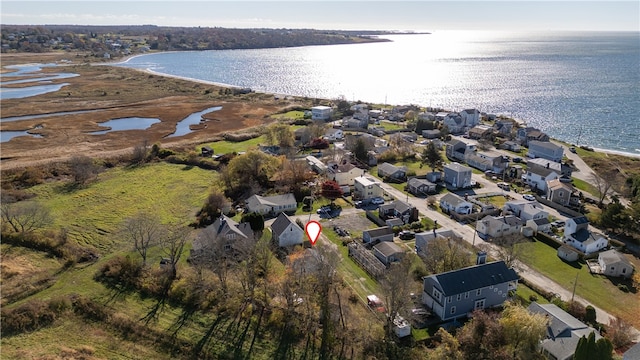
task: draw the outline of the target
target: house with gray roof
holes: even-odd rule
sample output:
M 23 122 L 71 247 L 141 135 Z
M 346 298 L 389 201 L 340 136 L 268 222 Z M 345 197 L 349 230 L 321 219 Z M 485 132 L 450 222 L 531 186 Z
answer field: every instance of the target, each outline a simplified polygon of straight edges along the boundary
M 600 253 L 598 257 L 598 261 L 601 270 L 601 274 L 608 276 L 629 278 L 633 275 L 634 268 L 631 262 L 621 253 L 615 249 L 611 249 Z
M 519 277 L 513 269 L 507 267 L 503 260 L 473 266 L 438 274 L 430 275 L 423 278 L 423 286 L 422 303 L 443 321 L 463 317 L 476 310 L 501 306 L 509 297 L 509 292 L 516 290 Z
M 427 139 L 435 139 L 440 137 L 441 135 L 441 131 L 438 129 L 433 129 L 431 130 L 422 130 L 422 136 Z
M 542 232 L 545 233 L 550 233 L 551 231 L 551 224 L 548 218 L 539 218 L 537 219 L 531 219 L 526 221 L 526 227 L 528 227 L 532 229 L 534 233 Z
M 444 165 L 443 170 L 444 176 L 443 180 L 450 188 L 455 189 L 459 189 L 464 188 L 471 187 L 472 169 L 466 166 L 454 162 L 449 164 Z
M 531 166 L 527 164 L 527 170 L 526 174 L 525 181 L 534 191 L 539 191 L 545 193 L 547 192 L 547 182 L 556 179 L 560 179 L 561 173 L 548 166 L 547 167 Z
M 295 212 L 297 209 L 297 203 L 293 194 L 289 193 L 287 194 L 263 197 L 259 195 L 254 195 L 245 201 L 248 212 L 254 212 L 262 214 L 262 215 L 275 216 L 282 212 Z
M 392 262 L 396 262 L 401 260 L 405 253 L 399 246 L 392 242 L 381 242 L 374 246 L 373 247 L 373 253 L 385 266 L 389 266 Z
M 453 139 L 447 143 L 445 147 L 445 153 L 448 159 L 455 161 L 464 161 L 465 154 L 468 150 L 468 144 L 463 141 L 455 139 Z
M 284 213 L 280 213 L 271 226 L 273 242 L 280 247 L 290 247 L 298 245 L 302 245 L 304 241 L 305 233 L 303 230 L 297 223 Z
M 556 162 L 561 162 L 564 155 L 564 149 L 563 147 L 547 141 L 529 141 L 528 145 L 529 149 L 527 156 L 531 158 L 542 158 Z
M 379 213 L 379 217 L 382 219 L 396 218 L 401 220 L 405 225 L 418 220 L 418 211 L 416 207 L 404 201 L 401 200 L 397 200 L 387 204 L 380 205 L 378 209 Z
M 253 241 L 254 233 L 248 222 L 242 223 L 238 223 L 226 215 L 222 215 L 210 225 L 198 232 L 192 246 L 190 256 L 190 260 L 197 261 L 209 255 L 222 256 L 241 256 L 245 253 L 251 241 Z
M 524 223 L 521 219 L 513 215 L 502 216 L 498 217 L 488 215 L 476 223 L 476 230 L 479 237 L 485 240 L 492 238 L 498 238 L 513 235 L 520 234 Z
M 401 182 L 405 182 L 407 170 L 405 166 L 397 166 L 386 162 L 379 165 L 377 170 L 378 176 L 386 180 L 388 179 Z
M 539 346 L 540 352 L 550 359 L 567 360 L 573 359 L 576 348 L 581 337 L 588 337 L 593 331 L 597 342 L 601 337 L 595 329 L 583 323 L 554 304 L 540 304 L 536 302 L 532 302 L 528 308 L 529 312 L 546 316 L 549 320 L 546 337 L 541 342 Z
M 418 233 L 415 234 L 415 247 L 416 253 L 426 255 L 427 253 L 428 244 L 433 241 L 437 239 L 457 239 L 461 237 L 450 229 L 441 228 L 439 229 L 435 229 Z
M 376 228 L 374 229 L 364 230 L 362 235 L 363 243 L 367 244 L 372 243 L 370 244 L 375 244 L 381 242 L 393 242 L 394 233 L 391 227 L 387 226 Z
M 543 158 L 536 158 L 532 159 L 527 159 L 527 167 L 530 168 L 538 167 L 541 168 L 548 168 L 553 170 L 561 176 L 566 176 L 571 177 L 573 169 L 568 164 L 560 162 L 556 162 Z
M 429 194 L 432 194 L 436 192 L 437 188 L 436 184 L 433 183 L 425 179 L 420 179 L 416 177 L 408 179 L 407 186 L 407 190 L 412 194 L 417 196 L 421 196 Z
M 520 128 L 517 130 L 516 137 L 522 145 L 527 146 L 529 141 L 538 141 L 549 142 L 549 136 L 543 132 L 538 129 L 531 127 L 526 127 L 524 128 Z
M 635 360 L 640 359 L 640 341 L 623 353 L 623 355 L 622 360 Z
M 455 212 L 459 214 L 471 214 L 473 207 L 473 203 L 469 202 L 457 195 L 452 193 L 446 193 L 440 200 L 440 206 L 443 211 L 447 213 Z
M 602 250 L 608 246 L 608 240 L 601 235 L 592 233 L 588 228 L 588 220 L 584 215 L 579 217 L 571 218 L 567 219 L 564 229 L 563 241 L 564 243 L 572 246 L 585 254 L 590 254 Z

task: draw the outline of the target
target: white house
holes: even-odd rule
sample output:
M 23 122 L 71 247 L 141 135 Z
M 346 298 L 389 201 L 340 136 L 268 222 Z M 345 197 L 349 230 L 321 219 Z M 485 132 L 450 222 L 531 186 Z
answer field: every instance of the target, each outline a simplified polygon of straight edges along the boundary
M 529 148 L 527 156 L 531 158 L 542 158 L 550 160 L 556 162 L 561 162 L 563 157 L 563 147 L 554 144 L 550 142 L 533 141 L 529 141 Z
M 356 178 L 364 175 L 365 171 L 348 162 L 343 161 L 341 164 L 333 163 L 328 164 L 326 174 L 328 179 L 337 182 L 341 186 L 349 186 L 353 185 Z
M 564 163 L 552 161 L 544 158 L 536 158 L 532 159 L 527 159 L 527 167 L 530 168 L 536 167 L 545 168 L 549 168 L 553 170 L 561 176 L 571 176 L 573 169 L 568 165 Z
M 332 108 L 327 106 L 315 106 L 311 108 L 312 118 L 312 120 L 321 120 L 325 121 L 330 119 L 332 114 Z
M 586 254 L 590 254 L 602 250 L 608 246 L 608 240 L 600 235 L 591 233 L 588 228 L 588 220 L 585 216 L 583 216 L 568 219 L 565 224 L 564 231 L 563 242 Z
M 454 162 L 449 164 L 444 165 L 443 169 L 444 175 L 444 182 L 452 188 L 456 189 L 461 188 L 466 188 L 471 186 L 472 169 L 466 166 Z
M 453 230 L 447 229 L 442 228 L 440 229 L 434 229 L 430 231 L 426 231 L 415 234 L 415 249 L 418 254 L 422 253 L 426 254 L 427 250 L 428 244 L 434 240 L 440 238 L 449 239 L 460 238 Z
M 290 218 L 284 213 L 280 213 L 271 226 L 272 234 L 272 240 L 280 247 L 289 247 L 303 244 L 305 233 L 295 221 Z
M 560 178 L 560 173 L 557 172 L 549 167 L 542 168 L 537 166 L 528 166 L 525 181 L 534 191 L 541 191 L 545 193 L 547 192 L 547 182 L 551 180 L 558 179 Z
M 633 274 L 634 268 L 630 261 L 621 253 L 614 249 L 599 253 L 598 262 L 600 266 L 602 272 L 601 273 L 607 276 L 620 277 L 630 278 Z
M 459 214 L 470 214 L 473 208 L 473 204 L 456 195 L 452 193 L 446 193 L 440 200 L 440 208 L 447 213 L 455 212 Z
M 401 247 L 392 242 L 391 242 L 382 241 L 373 247 L 373 253 L 385 266 L 389 266 L 392 262 L 396 262 L 401 260 L 405 254 Z
M 494 238 L 498 238 L 511 235 L 518 234 L 520 233 L 524 222 L 515 216 L 511 215 L 496 217 L 488 215 L 476 223 L 476 230 L 482 239 Z
M 465 128 L 465 121 L 459 114 L 451 113 L 446 116 L 443 121 L 443 125 L 447 126 L 448 129 L 451 134 L 459 134 L 463 132 Z
M 365 176 L 359 176 L 354 179 L 354 196 L 356 199 L 365 200 L 383 196 L 384 192 L 380 184 L 380 182 L 371 177 Z
M 536 219 L 531 219 L 526 221 L 526 227 L 528 227 L 534 231 L 534 233 L 542 232 L 545 233 L 550 233 L 551 231 L 551 224 L 548 219 L 549 218 L 540 218 Z
M 480 118 L 480 111 L 476 109 L 465 109 L 459 113 L 464 122 L 464 126 L 470 128 L 475 126 L 479 124 Z
M 344 138 L 344 133 L 342 129 L 334 128 L 330 128 L 325 131 L 325 132 L 323 137 L 330 142 L 341 140 Z
M 297 203 L 293 194 L 288 192 L 288 194 L 262 197 L 264 196 L 254 195 L 245 201 L 248 212 L 254 212 L 266 215 L 275 216 L 282 212 L 295 212 L 297 208 Z
M 388 226 L 387 226 L 377 228 L 373 229 L 365 230 L 364 229 L 362 237 L 365 244 L 369 243 L 373 243 L 375 244 L 379 242 L 392 242 L 394 237 L 394 233 L 392 228 Z

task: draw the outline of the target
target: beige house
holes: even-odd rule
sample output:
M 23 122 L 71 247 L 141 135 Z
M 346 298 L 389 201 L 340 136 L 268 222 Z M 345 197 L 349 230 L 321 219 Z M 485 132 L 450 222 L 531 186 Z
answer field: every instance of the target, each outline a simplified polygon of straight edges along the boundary
M 491 238 L 498 238 L 516 234 L 520 234 L 523 226 L 523 221 L 513 215 L 511 215 L 496 217 L 489 215 L 477 222 L 476 226 L 476 230 L 481 238 L 485 240 Z
M 365 176 L 360 176 L 354 179 L 354 198 L 357 199 L 364 200 L 371 199 L 377 197 L 382 197 L 384 192 L 380 184 L 380 182 L 371 177 Z
M 563 183 L 558 179 L 555 179 L 547 181 L 547 188 L 546 199 L 555 203 L 565 206 L 569 206 L 571 199 L 571 194 L 573 193 L 573 189 L 571 185 Z

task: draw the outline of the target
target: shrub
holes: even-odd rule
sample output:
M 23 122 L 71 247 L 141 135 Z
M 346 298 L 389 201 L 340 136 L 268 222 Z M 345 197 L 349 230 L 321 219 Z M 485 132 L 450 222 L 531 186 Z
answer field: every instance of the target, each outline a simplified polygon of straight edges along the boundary
M 584 321 L 590 324 L 595 324 L 597 320 L 596 311 L 594 307 L 588 304 L 585 308 L 585 314 Z
M 529 296 L 529 301 L 532 302 L 537 302 L 538 300 L 538 296 L 534 294 L 533 294 Z
M 617 286 L 619 290 L 620 290 L 626 293 L 630 291 L 629 290 L 627 286 L 628 285 L 622 284 L 618 284 Z
M 98 281 L 100 281 L 114 287 L 135 288 L 138 286 L 140 277 L 142 272 L 142 264 L 128 256 L 124 257 L 118 256 L 113 258 L 103 265 L 96 274 L 94 278 Z
M 24 332 L 36 330 L 49 325 L 54 322 L 58 314 L 66 309 L 55 305 L 53 306 L 40 300 L 33 300 L 11 310 L 2 309 L 1 314 L 2 321 L 0 325 L 3 336 L 18 334 Z M 60 309 L 59 313 L 56 309 Z
M 88 319 L 98 321 L 104 321 L 108 319 L 111 315 L 111 311 L 104 306 L 90 299 L 83 296 L 74 295 L 71 300 L 74 312 Z

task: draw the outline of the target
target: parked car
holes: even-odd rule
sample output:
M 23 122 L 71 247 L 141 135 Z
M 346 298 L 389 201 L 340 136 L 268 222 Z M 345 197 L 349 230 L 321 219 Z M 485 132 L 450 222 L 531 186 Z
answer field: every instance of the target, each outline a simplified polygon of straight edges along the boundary
M 518 157 L 517 157 L 513 159 L 513 162 L 517 163 L 521 163 L 523 160 L 522 158 Z
M 496 184 L 498 185 L 497 186 L 502 189 L 506 191 L 510 191 L 510 184 L 509 184 L 505 182 L 500 182 Z
M 535 199 L 536 198 L 532 195 L 531 194 L 527 194 L 523 195 L 523 197 L 525 200 L 531 201 L 534 201 Z
M 576 153 L 576 148 L 572 146 L 569 150 L 571 151 L 569 152 Z
M 415 238 L 415 234 L 413 231 L 403 230 L 404 231 L 400 231 L 398 235 L 400 239 L 405 240 L 409 240 Z
M 372 204 L 377 205 L 381 205 L 385 202 L 383 198 L 379 197 L 376 197 L 371 200 L 371 202 Z

